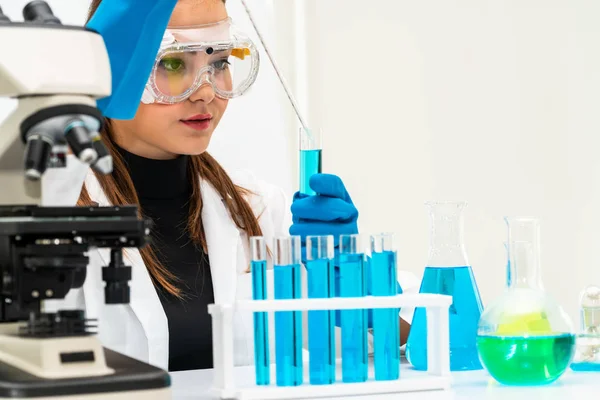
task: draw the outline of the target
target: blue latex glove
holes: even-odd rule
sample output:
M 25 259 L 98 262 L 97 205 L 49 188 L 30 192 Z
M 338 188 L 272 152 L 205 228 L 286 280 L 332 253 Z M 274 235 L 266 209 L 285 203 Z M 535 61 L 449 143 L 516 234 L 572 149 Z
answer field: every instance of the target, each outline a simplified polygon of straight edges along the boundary
M 354 205 L 342 181 L 338 176 L 326 174 L 316 174 L 311 177 L 309 185 L 317 194 L 312 196 L 308 196 L 297 192 L 294 196 L 294 201 L 291 208 L 294 222 L 290 228 L 290 234 L 301 236 L 303 249 L 304 250 L 306 243 L 306 236 L 323 235 L 333 235 L 337 254 L 338 252 L 339 236 L 343 234 L 354 234 L 358 233 L 357 221 L 358 217 L 358 211 Z M 306 253 L 303 251 L 303 261 Z
M 87 25 L 87 28 L 97 32 L 103 36 L 109 55 L 112 72 L 112 95 L 97 102 L 98 107 L 105 117 L 126 120 L 134 118 L 140 103 L 144 89 L 152 70 L 164 34 L 177 0 L 103 0 L 97 11 Z

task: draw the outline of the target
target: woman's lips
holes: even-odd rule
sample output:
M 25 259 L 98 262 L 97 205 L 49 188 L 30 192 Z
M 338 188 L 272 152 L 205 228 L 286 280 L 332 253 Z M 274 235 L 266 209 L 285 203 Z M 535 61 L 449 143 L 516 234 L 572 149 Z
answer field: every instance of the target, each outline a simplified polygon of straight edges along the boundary
M 181 121 L 183 124 L 195 130 L 202 131 L 207 130 L 210 126 L 211 122 L 210 118 L 206 120 L 195 120 Z
M 200 114 L 191 117 L 185 120 L 180 120 L 183 124 L 195 130 L 199 131 L 203 131 L 208 129 L 211 125 L 212 115 L 208 114 Z

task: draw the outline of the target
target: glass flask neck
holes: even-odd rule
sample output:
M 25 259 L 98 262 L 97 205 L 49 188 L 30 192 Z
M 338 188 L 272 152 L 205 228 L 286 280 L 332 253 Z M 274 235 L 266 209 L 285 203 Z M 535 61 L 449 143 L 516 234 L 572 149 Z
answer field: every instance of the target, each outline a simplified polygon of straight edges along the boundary
M 508 288 L 526 288 L 543 290 L 541 275 L 539 235 L 539 224 L 536 219 L 526 218 L 507 218 L 508 230 L 508 253 L 509 259 L 508 263 L 507 284 Z
M 429 254 L 427 266 L 434 267 L 447 267 L 470 266 L 464 244 L 463 233 L 463 213 L 466 206 L 466 202 L 430 202 L 425 204 L 429 209 L 431 227 Z

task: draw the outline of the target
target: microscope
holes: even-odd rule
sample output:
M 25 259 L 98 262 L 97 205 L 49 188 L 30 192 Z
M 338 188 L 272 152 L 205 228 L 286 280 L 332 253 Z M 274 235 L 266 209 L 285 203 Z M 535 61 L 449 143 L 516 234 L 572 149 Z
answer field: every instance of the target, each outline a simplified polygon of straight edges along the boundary
M 48 168 L 66 168 L 68 151 L 102 175 L 112 173 L 112 160 L 98 133 L 102 127 L 103 117 L 96 107 L 96 100 L 111 95 L 111 74 L 109 58 L 101 35 L 82 27 L 63 25 L 44 1 L 35 0 L 23 9 L 24 22 L 13 22 L 0 10 L 0 96 L 18 100 L 17 108 L 0 126 L 0 399 L 139 399 L 155 400 L 170 399 L 170 378 L 167 372 L 104 348 L 97 337 L 97 321 L 86 319 L 84 310 L 64 310 L 52 313 L 44 312 L 44 301 L 65 298 L 69 291 L 83 286 L 89 261 L 88 251 L 99 248 L 110 249 L 111 263 L 103 269 L 106 304 L 128 304 L 132 270 L 124 263 L 123 248 L 140 248 L 148 243 L 150 231 L 147 221 L 139 218 L 137 206 L 111 207 L 41 207 L 41 179 Z

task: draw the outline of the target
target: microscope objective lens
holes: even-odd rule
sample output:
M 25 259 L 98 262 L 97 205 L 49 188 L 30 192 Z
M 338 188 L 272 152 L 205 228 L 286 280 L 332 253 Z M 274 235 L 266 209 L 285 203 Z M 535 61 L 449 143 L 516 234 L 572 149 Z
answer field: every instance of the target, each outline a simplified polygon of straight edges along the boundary
M 52 10 L 49 5 L 44 1 L 40 0 L 36 0 L 29 3 L 24 7 L 23 12 L 23 16 L 25 21 L 45 24 L 56 24 L 60 25 L 61 21 L 54 15 Z
M 9 18 L 4 14 L 2 9 L 0 6 L 0 24 L 5 23 L 9 23 L 11 22 Z
M 28 139 L 25 155 L 25 165 L 26 177 L 31 180 L 39 180 L 46 170 L 53 144 L 53 143 L 46 138 L 39 136 L 35 136 Z

